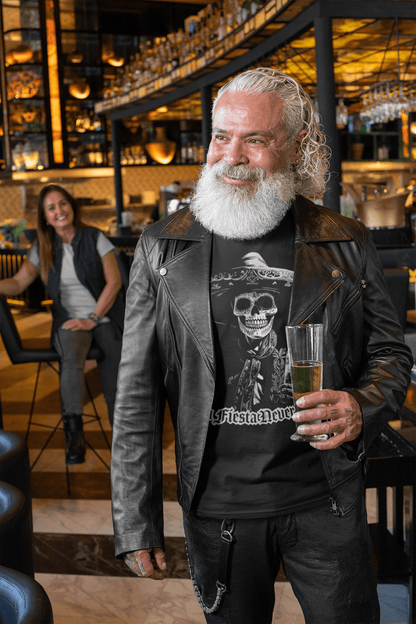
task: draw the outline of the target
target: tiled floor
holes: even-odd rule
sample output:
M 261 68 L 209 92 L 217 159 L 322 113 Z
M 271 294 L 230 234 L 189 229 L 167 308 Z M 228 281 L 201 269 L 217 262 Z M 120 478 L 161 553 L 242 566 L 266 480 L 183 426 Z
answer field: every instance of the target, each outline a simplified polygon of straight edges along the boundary
M 89 449 L 86 464 L 69 467 L 70 495 L 67 491 L 67 479 L 61 430 L 56 433 L 34 467 L 32 474 L 35 567 L 36 578 L 46 590 L 51 600 L 56 624 L 188 624 L 203 624 L 205 620 L 194 595 L 187 568 L 180 509 L 176 500 L 173 434 L 168 420 L 164 437 L 165 519 L 168 565 L 167 580 L 159 582 L 134 577 L 122 561 L 115 560 L 113 551 L 109 472 L 103 462 Z M 12 365 L 0 341 L 0 383 L 4 429 L 22 433 L 26 429 L 37 364 Z M 57 374 L 51 369 L 43 365 L 38 391 L 34 420 L 37 424 L 32 427 L 28 442 L 32 463 L 50 432 L 44 425 L 52 426 L 60 420 Z M 276 601 L 273 624 L 304 624 L 304 619 L 290 586 L 282 576 L 280 581 L 275 583 Z M 398 594 L 406 588 L 388 586 L 380 589 L 384 622 L 406 623 L 407 598 Z M 48 339 L 50 328 L 50 316 L 46 313 L 31 314 L 17 313 L 15 317 L 22 336 Z M 88 379 L 107 437 L 111 439 L 111 431 L 94 363 L 88 363 Z M 87 418 L 86 437 L 108 465 L 110 458 L 110 451 L 96 421 Z M 369 490 L 368 507 L 370 522 L 374 517 L 374 492 Z M 94 414 L 90 404 L 86 404 L 86 413 Z

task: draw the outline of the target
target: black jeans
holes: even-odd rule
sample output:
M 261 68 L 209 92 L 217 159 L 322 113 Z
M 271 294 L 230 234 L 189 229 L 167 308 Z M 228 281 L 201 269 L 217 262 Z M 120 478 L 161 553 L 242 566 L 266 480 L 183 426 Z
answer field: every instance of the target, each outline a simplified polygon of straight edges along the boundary
M 235 520 L 234 530 L 226 583 L 227 589 L 215 613 L 204 613 L 208 624 L 271 624 L 275 599 L 274 584 L 282 560 L 286 576 L 300 604 L 307 624 L 379 624 L 380 617 L 375 574 L 372 561 L 372 548 L 368 528 L 364 500 L 344 517 L 333 516 L 329 502 L 323 506 L 292 514 L 270 518 Z M 213 606 L 217 593 L 216 584 L 219 566 L 221 520 L 205 518 L 184 514 L 184 526 L 191 574 L 198 599 L 209 608 Z

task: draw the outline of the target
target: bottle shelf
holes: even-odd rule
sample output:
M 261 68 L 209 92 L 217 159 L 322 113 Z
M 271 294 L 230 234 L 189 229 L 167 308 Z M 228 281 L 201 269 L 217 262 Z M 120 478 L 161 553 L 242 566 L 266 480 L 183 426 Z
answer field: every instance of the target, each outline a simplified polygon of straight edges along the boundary
M 271 22 L 290 4 L 292 0 L 268 0 L 257 12 L 227 34 L 221 40 L 216 41 L 201 54 L 175 68 L 171 71 L 152 78 L 144 83 L 133 82 L 127 93 L 121 93 L 96 103 L 94 108 L 97 113 L 109 112 L 115 109 L 119 109 L 148 98 L 153 98 L 189 82 L 193 79 L 201 76 L 219 67 L 229 60 L 245 53 L 253 43 L 248 42 L 255 36 L 256 45 L 276 31 Z

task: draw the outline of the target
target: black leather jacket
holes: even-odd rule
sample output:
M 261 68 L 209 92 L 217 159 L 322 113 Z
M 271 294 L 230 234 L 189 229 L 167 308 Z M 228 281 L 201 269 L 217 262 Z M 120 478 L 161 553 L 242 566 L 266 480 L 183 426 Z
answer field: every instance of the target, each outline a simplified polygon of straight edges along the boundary
M 146 229 L 141 236 L 135 254 L 128 291 L 123 346 L 114 419 L 112 458 L 112 491 L 116 554 L 143 548 L 164 547 L 162 494 L 162 432 L 165 402 L 167 397 L 175 430 L 178 502 L 188 511 L 191 505 L 203 455 L 215 385 L 215 364 L 209 293 L 210 260 L 212 236 L 184 209 Z M 360 439 L 329 451 L 318 451 L 332 495 L 342 516 L 355 506 L 363 494 L 363 467 L 366 451 L 383 424 L 394 416 L 405 399 L 413 361 L 410 351 L 405 344 L 384 280 L 377 253 L 363 225 L 298 197 L 293 207 L 296 225 L 295 246 L 295 269 L 288 323 L 319 322 L 324 323 L 324 388 L 348 391 L 356 398 L 362 409 L 364 425 Z

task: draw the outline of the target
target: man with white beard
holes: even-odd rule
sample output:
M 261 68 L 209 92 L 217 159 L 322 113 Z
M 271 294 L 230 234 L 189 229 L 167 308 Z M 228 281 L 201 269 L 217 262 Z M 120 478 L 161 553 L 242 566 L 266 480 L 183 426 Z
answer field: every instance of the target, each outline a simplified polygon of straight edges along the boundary
M 178 500 L 182 507 L 190 573 L 194 589 L 208 624 L 267 624 L 272 621 L 275 598 L 274 583 L 281 564 L 301 605 L 307 624 L 376 624 L 380 617 L 363 494 L 365 454 L 384 423 L 394 417 L 405 398 L 412 365 L 369 233 L 363 225 L 312 203 L 308 198 L 322 193 L 329 168 L 325 140 L 310 99 L 297 82 L 276 69 L 260 68 L 242 73 L 221 88 L 214 103 L 212 140 L 191 206 L 149 227 L 140 237 L 131 271 L 113 431 L 112 492 L 116 552 L 138 576 L 161 580 L 167 571 L 163 531 L 162 436 L 164 407 L 167 398 L 175 430 Z M 324 389 L 294 402 L 288 371 L 285 325 L 322 323 L 324 327 Z M 305 443 L 291 441 L 295 421 L 302 424 L 303 434 L 322 433 L 324 441 Z

